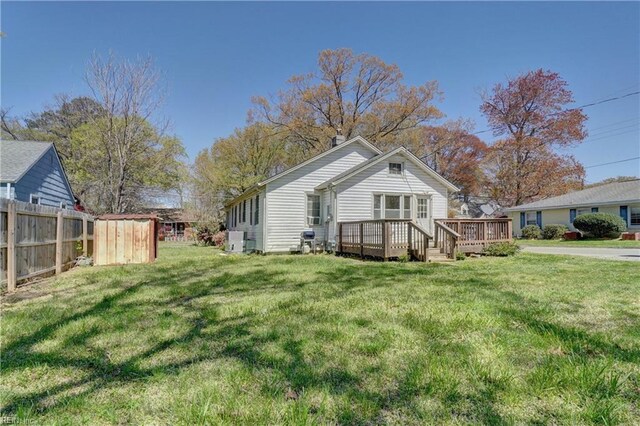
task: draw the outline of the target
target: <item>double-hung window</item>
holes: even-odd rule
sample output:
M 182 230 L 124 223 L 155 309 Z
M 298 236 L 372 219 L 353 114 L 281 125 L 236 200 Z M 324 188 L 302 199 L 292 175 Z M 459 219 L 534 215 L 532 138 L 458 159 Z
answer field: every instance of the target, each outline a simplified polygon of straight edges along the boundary
M 577 209 L 577 216 L 584 215 L 582 214 L 587 214 L 592 212 L 591 208 L 580 208 L 582 209 Z
M 246 201 L 245 199 L 242 204 L 242 223 L 246 223 L 246 212 L 247 208 Z
M 257 226 L 259 223 L 259 214 L 260 210 L 259 205 L 260 199 L 259 195 L 256 195 L 255 204 L 254 218 L 254 222 Z
M 397 195 L 385 195 L 385 219 L 400 219 L 401 207 L 400 205 L 401 201 L 401 196 Z
M 537 219 L 536 212 L 534 211 L 528 211 L 530 212 L 526 212 L 526 225 L 537 225 Z
M 307 225 L 311 226 L 314 225 L 319 225 L 321 220 L 320 200 L 320 196 L 315 194 L 307 194 L 307 206 L 306 210 L 307 214 Z
M 406 219 L 411 219 L 411 196 L 404 196 L 403 199 L 403 218 Z

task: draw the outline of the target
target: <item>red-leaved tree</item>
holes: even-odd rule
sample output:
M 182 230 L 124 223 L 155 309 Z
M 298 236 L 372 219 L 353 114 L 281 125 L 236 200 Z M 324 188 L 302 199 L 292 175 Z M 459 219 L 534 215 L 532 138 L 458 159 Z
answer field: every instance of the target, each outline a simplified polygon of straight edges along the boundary
M 485 163 L 488 176 L 487 190 L 502 206 L 513 206 L 564 193 L 581 187 L 584 179 L 584 168 L 571 156 L 558 153 L 554 149 L 568 147 L 581 142 L 587 135 L 584 123 L 587 117 L 580 109 L 565 108 L 573 100 L 571 91 L 567 89 L 567 83 L 556 73 L 540 69 L 519 76 L 508 81 L 506 85 L 497 84 L 490 95 L 484 95 L 481 110 L 486 117 L 495 135 L 504 138 L 490 147 Z
M 470 133 L 471 124 L 462 120 L 458 120 L 439 126 L 427 126 L 423 128 L 423 144 L 421 153 L 426 164 L 459 187 L 466 200 L 469 195 L 479 195 L 484 182 L 484 176 L 481 164 L 487 150 L 487 145 L 476 136 Z

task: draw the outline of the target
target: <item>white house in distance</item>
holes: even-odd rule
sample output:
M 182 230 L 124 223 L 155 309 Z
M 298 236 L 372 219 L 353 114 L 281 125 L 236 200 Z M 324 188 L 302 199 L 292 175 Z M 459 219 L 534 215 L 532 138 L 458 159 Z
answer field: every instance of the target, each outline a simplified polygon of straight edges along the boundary
M 384 154 L 361 136 L 346 141 L 342 135 L 332 138 L 330 149 L 310 159 L 259 183 L 225 205 L 227 216 L 227 228 L 232 231 L 245 231 L 246 250 L 268 253 L 299 251 L 301 233 L 306 230 L 314 230 L 316 241 L 326 244 L 336 242 L 337 222 L 376 219 L 412 219 L 429 232 L 433 232 L 433 218 L 446 218 L 448 210 L 448 194 L 459 189 L 434 171 L 406 149 L 401 147 Z
M 640 231 L 640 179 L 610 183 L 530 203 L 517 206 L 507 209 L 513 221 L 513 228 L 515 236 L 520 236 L 522 228 L 527 225 L 537 225 L 541 227 L 547 224 L 562 224 L 574 231 L 573 223 L 574 219 L 581 214 L 597 212 L 619 215 L 626 222 L 628 231 Z

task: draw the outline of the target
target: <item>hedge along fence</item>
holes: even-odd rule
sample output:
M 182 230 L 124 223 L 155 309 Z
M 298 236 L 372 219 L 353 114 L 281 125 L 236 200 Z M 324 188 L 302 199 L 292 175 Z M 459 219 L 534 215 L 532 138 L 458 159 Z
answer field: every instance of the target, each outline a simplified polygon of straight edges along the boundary
M 61 209 L 5 199 L 0 199 L 0 279 L 3 287 L 10 291 L 15 290 L 17 282 L 42 275 L 54 273 L 58 274 L 70 268 L 74 260 L 81 254 L 90 256 L 93 252 L 93 217 L 87 214 L 65 209 Z

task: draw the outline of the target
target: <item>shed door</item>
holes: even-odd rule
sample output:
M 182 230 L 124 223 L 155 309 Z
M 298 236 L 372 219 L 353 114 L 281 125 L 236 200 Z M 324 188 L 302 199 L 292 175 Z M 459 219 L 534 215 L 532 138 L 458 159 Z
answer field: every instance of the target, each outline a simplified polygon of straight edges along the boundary
M 430 209 L 430 201 L 429 197 L 425 196 L 417 196 L 416 222 L 424 229 L 430 233 L 433 233 L 432 226 L 431 216 Z

